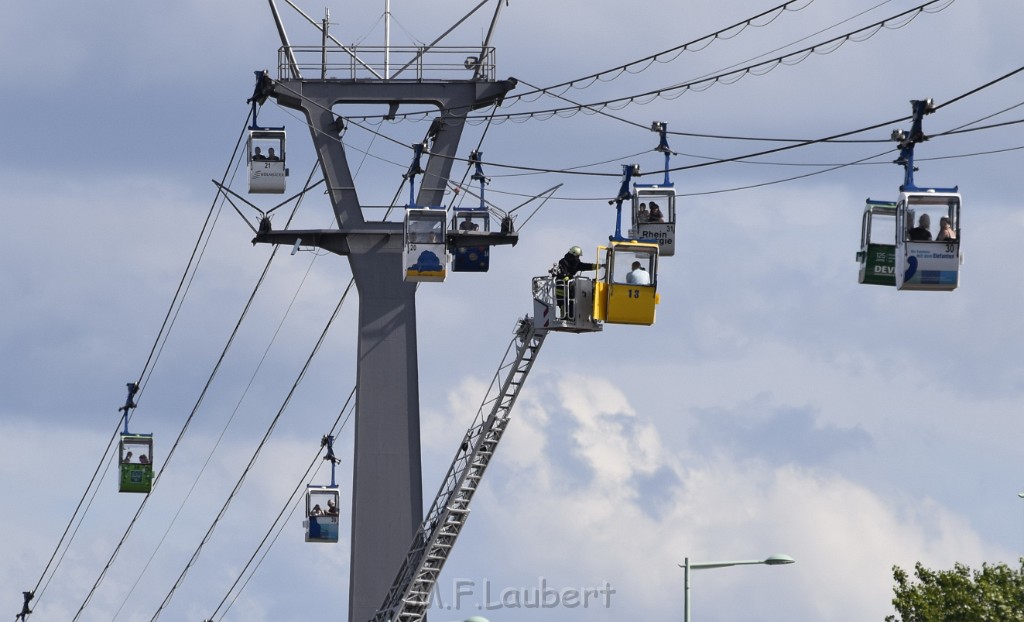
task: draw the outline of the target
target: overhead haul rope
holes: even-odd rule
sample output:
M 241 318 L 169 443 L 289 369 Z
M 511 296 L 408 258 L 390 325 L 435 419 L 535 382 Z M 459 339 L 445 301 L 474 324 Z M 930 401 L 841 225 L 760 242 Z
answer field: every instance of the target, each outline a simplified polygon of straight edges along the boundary
M 228 497 L 184 568 L 164 599 L 151 618 L 151 622 L 156 620 L 167 605 L 195 562 L 198 558 L 203 548 L 212 535 L 217 525 L 226 512 L 231 502 L 240 489 L 247 475 L 254 465 L 261 452 L 306 374 L 313 360 L 323 343 L 329 329 L 338 315 L 345 300 L 352 286 L 351 280 L 339 300 L 333 312 L 281 406 Z
M 300 501 L 302 489 L 312 481 L 312 473 L 315 467 L 328 458 L 321 458 L 319 450 L 316 455 L 279 512 L 254 552 L 229 588 L 209 619 L 212 620 L 219 612 L 234 591 L 234 597 L 225 609 L 225 615 L 251 579 L 272 547 Z M 352 401 L 356 394 L 356 387 L 353 387 L 331 428 L 328 436 L 334 436 L 345 428 L 354 410 L 354 405 Z M 255 561 L 255 566 L 240 588 L 235 592 L 236 588 L 249 568 Z M 290 505 L 292 509 L 286 517 L 282 520 Z M 346 409 L 349 413 L 342 422 Z M 270 539 L 276 528 L 277 533 Z M 269 539 L 270 543 L 264 548 Z M 256 560 L 259 555 L 260 559 Z
M 134 395 L 141 394 L 151 364 L 155 367 L 160 342 L 166 339 L 173 325 L 172 317 L 175 308 L 179 306 L 187 290 L 183 291 L 188 276 L 197 264 L 197 254 L 216 206 L 216 199 L 211 206 L 175 293 L 137 381 L 128 385 L 137 387 L 130 395 L 125 405 L 124 418 L 129 418 L 128 408 L 133 409 L 138 405 Z M 37 607 L 51 579 L 58 569 L 78 530 L 77 526 L 55 565 L 53 564 L 77 517 L 80 526 L 92 503 L 92 498 L 79 518 L 79 513 L 91 489 L 96 484 L 92 497 L 93 499 L 99 488 L 97 478 L 120 432 L 121 426 L 120 420 L 92 474 L 88 484 L 45 567 L 31 593 L 36 600 L 34 605 Z M 222 176 L 222 181 L 226 181 L 234 164 L 233 155 Z M 236 153 L 246 131 L 244 127 L 236 142 L 235 151 Z M 52 565 L 53 569 L 49 579 L 45 578 Z M 245 121 L 247 128 L 249 120 Z
M 679 166 L 668 170 L 672 172 L 701 168 L 714 165 L 735 162 L 817 144 L 833 142 L 838 138 L 843 138 L 900 123 L 912 118 L 908 115 L 899 118 L 874 124 L 854 130 L 846 131 L 815 139 L 810 139 L 800 142 L 732 157 L 714 159 L 704 162 Z M 508 164 L 494 162 L 487 162 L 488 166 L 540 173 L 605 177 L 622 177 L 619 173 L 581 171 L 543 168 Z M 1022 66 L 969 91 L 955 97 L 941 104 L 936 106 L 936 110 L 976 94 L 985 89 L 993 86 L 1016 75 L 1024 70 Z
M 266 358 L 270 348 L 273 344 L 301 289 L 306 277 L 304 276 L 297 289 L 288 307 L 285 311 L 260 360 L 250 377 L 249 383 L 244 390 L 235 408 L 223 427 L 220 434 L 210 450 L 204 463 L 196 475 L 192 484 L 143 568 L 137 575 L 134 582 L 111 620 L 116 620 L 122 610 L 126 605 L 132 594 L 151 564 L 195 489 L 201 477 L 223 439 L 241 404 Z M 275 246 L 268 259 L 262 275 L 250 296 L 249 303 L 253 301 L 263 280 L 270 268 L 280 246 Z M 293 209 L 285 226 L 291 223 L 301 205 L 304 195 L 299 197 Z M 307 188 L 316 170 L 315 164 L 306 181 Z M 198 408 L 205 396 L 205 391 L 194 406 L 194 410 Z M 208 380 L 212 382 L 213 376 Z
M 153 479 L 151 492 L 146 494 L 115 548 L 86 597 L 81 604 L 73 620 L 77 620 L 84 610 L 115 560 L 121 548 L 127 539 L 149 500 L 151 494 L 158 484 L 164 472 L 169 465 L 178 447 L 207 392 L 239 330 L 242 322 L 250 309 L 255 295 L 266 276 L 269 266 L 268 262 L 245 306 L 200 395 L 163 462 L 162 466 Z M 241 143 L 240 139 L 231 158 L 232 163 L 237 154 Z M 196 275 L 193 269 L 192 278 Z

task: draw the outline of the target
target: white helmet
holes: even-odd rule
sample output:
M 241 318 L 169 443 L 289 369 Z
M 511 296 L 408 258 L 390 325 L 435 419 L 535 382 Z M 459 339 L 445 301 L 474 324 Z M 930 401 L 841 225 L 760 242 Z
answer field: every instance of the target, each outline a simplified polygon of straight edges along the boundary
M 569 249 L 569 253 L 573 255 L 578 257 L 582 255 L 582 251 L 581 247 L 577 246 L 573 246 Z

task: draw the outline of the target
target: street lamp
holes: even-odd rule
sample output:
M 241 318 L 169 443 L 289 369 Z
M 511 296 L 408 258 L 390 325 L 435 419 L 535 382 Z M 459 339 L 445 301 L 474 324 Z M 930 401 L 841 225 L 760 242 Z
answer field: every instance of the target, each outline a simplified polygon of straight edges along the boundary
M 751 560 L 716 562 L 691 563 L 688 557 L 684 558 L 684 564 L 678 565 L 684 569 L 684 622 L 690 622 L 690 614 L 689 593 L 690 589 L 689 574 L 690 570 L 708 569 L 742 565 L 783 565 L 795 563 L 795 560 L 790 556 L 782 554 L 777 554 L 762 560 Z

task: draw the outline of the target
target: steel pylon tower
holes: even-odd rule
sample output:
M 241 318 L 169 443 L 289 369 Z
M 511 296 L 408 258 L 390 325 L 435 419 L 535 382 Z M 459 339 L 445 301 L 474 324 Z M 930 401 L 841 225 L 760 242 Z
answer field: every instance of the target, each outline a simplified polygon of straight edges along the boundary
M 327 47 L 326 20 L 322 47 L 294 47 L 289 44 L 275 9 L 281 40 L 277 80 L 264 74 L 255 96 L 273 97 L 281 106 L 301 111 L 306 117 L 339 228 L 327 230 L 273 230 L 266 219 L 253 242 L 313 246 L 348 257 L 359 295 L 356 410 L 353 467 L 351 554 L 348 621 L 370 621 L 387 592 L 419 526 L 423 511 L 421 467 L 415 296 L 416 284 L 403 281 L 403 222 L 367 221 L 361 206 L 340 133 L 344 122 L 332 110 L 339 104 L 384 104 L 392 114 L 404 104 L 430 104 L 440 111 L 431 129 L 432 141 L 416 201 L 419 206 L 440 206 L 468 112 L 498 103 L 515 84 L 515 80 L 494 80 L 493 48 L 439 49 L 451 65 L 437 64 L 430 48 L 350 48 L 339 45 Z M 498 232 L 482 243 L 491 245 L 515 243 L 516 233 Z M 449 241 L 457 240 L 459 233 L 449 233 Z

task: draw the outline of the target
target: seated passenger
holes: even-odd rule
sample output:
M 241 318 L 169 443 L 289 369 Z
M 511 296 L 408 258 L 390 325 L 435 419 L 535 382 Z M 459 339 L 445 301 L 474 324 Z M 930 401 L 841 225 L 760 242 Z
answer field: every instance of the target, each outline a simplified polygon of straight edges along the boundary
M 649 214 L 646 203 L 640 203 L 637 214 L 637 223 L 641 224 L 649 222 Z
M 626 281 L 628 284 L 643 285 L 651 285 L 650 275 L 642 266 L 641 262 L 635 260 L 632 264 L 632 270 L 626 275 Z
M 262 153 L 261 147 L 257 146 L 254 149 L 252 159 L 255 160 L 265 160 L 266 158 Z
M 951 227 L 951 223 L 948 217 L 944 216 L 940 218 L 940 231 L 935 240 L 942 241 L 956 241 L 956 232 Z
M 664 223 L 664 217 L 658 205 L 652 201 L 650 204 L 649 217 L 649 222 L 654 223 Z
M 908 233 L 910 241 L 932 241 L 932 236 L 930 232 L 930 218 L 928 214 L 921 214 L 918 226 L 911 229 Z
M 268 151 L 267 160 L 275 161 L 279 161 L 279 157 L 277 156 L 273 147 L 271 147 Z
M 479 229 L 479 225 L 474 222 L 468 217 L 459 225 L 459 229 L 465 231 L 476 231 Z

